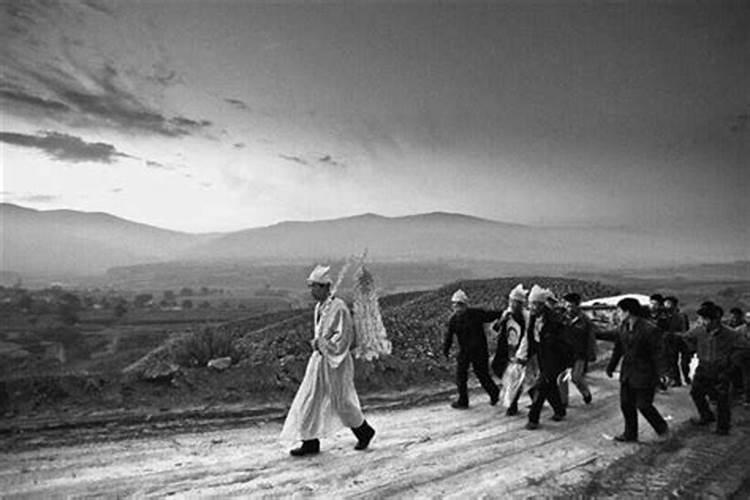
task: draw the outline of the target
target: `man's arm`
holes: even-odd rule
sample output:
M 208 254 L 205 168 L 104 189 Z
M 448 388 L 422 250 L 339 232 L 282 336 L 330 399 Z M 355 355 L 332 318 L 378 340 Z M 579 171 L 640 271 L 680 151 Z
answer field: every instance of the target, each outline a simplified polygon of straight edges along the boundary
M 615 342 L 612 354 L 606 370 L 607 375 L 611 378 L 620 360 L 623 355 L 623 345 L 618 334 L 614 341 Z
M 453 318 L 452 316 L 448 323 L 448 326 L 445 333 L 443 345 L 443 353 L 446 358 L 449 356 L 453 338 Z

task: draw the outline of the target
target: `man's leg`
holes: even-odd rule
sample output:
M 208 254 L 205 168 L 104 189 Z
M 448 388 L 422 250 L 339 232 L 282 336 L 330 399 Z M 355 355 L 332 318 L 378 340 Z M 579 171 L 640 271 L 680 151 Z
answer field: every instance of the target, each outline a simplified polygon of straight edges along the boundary
M 659 412 L 653 405 L 654 393 L 654 389 L 650 388 L 636 389 L 636 407 L 649 423 L 657 434 L 662 435 L 668 430 L 668 425 Z
M 554 413 L 553 418 L 557 420 L 562 419 L 566 414 L 566 405 L 563 404 L 557 382 L 560 375 L 558 373 L 558 376 L 551 379 L 549 382 L 547 389 L 546 397 L 553 409 Z
M 700 419 L 695 423 L 706 423 L 714 421 L 715 417 L 709 406 L 707 399 L 707 395 L 711 391 L 711 387 L 712 380 L 698 367 L 695 374 L 690 394 L 698 411 Z
M 722 434 L 726 434 L 729 432 L 731 421 L 730 383 L 728 379 L 724 378 L 716 379 L 717 403 L 717 433 Z
M 690 365 L 693 355 L 693 353 L 686 341 L 683 339 L 679 339 L 680 362 L 680 366 L 683 378 L 686 384 L 691 384 L 690 371 Z
M 638 427 L 637 410 L 635 400 L 635 395 L 632 389 L 627 382 L 621 382 L 620 391 L 620 405 L 624 420 L 624 431 L 621 437 L 627 441 L 635 441 L 638 437 Z
M 744 351 L 740 359 L 743 378 L 744 392 L 745 398 L 744 402 L 746 405 L 750 405 L 750 351 Z
M 477 377 L 485 391 L 487 392 L 490 397 L 491 404 L 496 404 L 499 397 L 499 390 L 492 378 L 489 372 L 488 361 L 488 355 L 485 353 L 476 355 L 472 358 L 471 362 L 474 373 Z
M 566 371 L 562 371 L 559 375 L 556 380 L 559 397 L 562 405 L 567 407 L 569 402 L 569 385 L 568 380 L 565 379 Z
M 586 360 L 576 360 L 574 364 L 571 377 L 574 384 L 583 397 L 585 403 L 589 404 L 592 398 L 590 391 L 585 379 L 586 367 Z
M 456 372 L 456 381 L 458 393 L 458 399 L 454 403 L 454 407 L 467 407 L 469 403 L 467 384 L 468 376 L 468 371 L 470 363 L 468 357 L 463 353 L 459 352 L 457 359 Z
M 533 392 L 533 400 L 529 411 L 528 418 L 529 423 L 534 424 L 538 424 L 542 407 L 546 399 L 546 395 L 547 391 L 545 382 L 544 382 L 541 377 Z

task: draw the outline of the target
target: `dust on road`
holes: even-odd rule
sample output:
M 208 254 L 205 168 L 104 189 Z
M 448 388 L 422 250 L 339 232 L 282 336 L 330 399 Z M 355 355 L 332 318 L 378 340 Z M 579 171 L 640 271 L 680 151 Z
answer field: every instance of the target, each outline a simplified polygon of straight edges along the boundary
M 202 497 L 251 496 L 285 497 L 294 496 L 338 498 L 427 497 L 466 498 L 582 494 L 592 479 L 603 480 L 605 472 L 651 450 L 670 452 L 669 443 L 660 443 L 642 418 L 639 423 L 641 444 L 614 443 L 605 437 L 622 431 L 617 382 L 594 372 L 591 377 L 594 403 L 586 407 L 573 388 L 567 421 L 559 422 L 548 420 L 552 413 L 548 407 L 542 415 L 542 427 L 536 431 L 524 431 L 525 416 L 505 417 L 503 409 L 489 406 L 486 395 L 474 393 L 470 410 L 460 411 L 449 408 L 448 401 L 404 409 L 369 411 L 366 416 L 378 432 L 369 450 L 361 452 L 354 451 L 355 438 L 347 428 L 322 443 L 322 452 L 317 456 L 299 459 L 289 457 L 288 448 L 277 443 L 280 422 L 246 424 L 238 428 L 119 440 L 114 442 L 81 443 L 0 454 L 0 489 L 8 498 L 45 497 L 198 496 Z M 657 395 L 656 406 L 680 434 L 698 432 L 681 428 L 694 411 L 686 388 Z M 742 428 L 723 440 L 736 444 L 738 439 L 750 440 L 750 429 Z M 747 422 L 749 410 L 739 409 L 735 415 Z M 701 468 L 706 460 L 692 460 L 692 467 Z M 599 489 L 598 495 L 618 492 Z M 743 477 L 731 478 L 740 485 Z

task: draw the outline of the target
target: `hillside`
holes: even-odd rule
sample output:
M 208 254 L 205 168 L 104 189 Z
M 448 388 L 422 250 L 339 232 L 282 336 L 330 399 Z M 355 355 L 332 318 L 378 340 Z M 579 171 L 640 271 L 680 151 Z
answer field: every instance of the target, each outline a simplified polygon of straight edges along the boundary
M 2 203 L 0 207 L 0 238 L 2 242 L 2 252 L 0 256 L 0 269 L 25 274 L 61 276 L 66 274 L 79 275 L 99 274 L 114 266 L 166 260 L 173 258 L 187 248 L 211 239 L 213 235 L 196 235 L 167 230 L 126 220 L 104 213 L 92 213 L 69 210 L 39 211 L 10 204 Z

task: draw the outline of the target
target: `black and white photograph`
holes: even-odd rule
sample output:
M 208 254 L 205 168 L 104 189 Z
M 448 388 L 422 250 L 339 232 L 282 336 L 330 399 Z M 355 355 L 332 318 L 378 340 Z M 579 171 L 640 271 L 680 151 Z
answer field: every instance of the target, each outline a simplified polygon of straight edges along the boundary
M 750 498 L 750 1 L 731 0 L 0 0 L 0 497 L 14 499 L 81 498 Z

